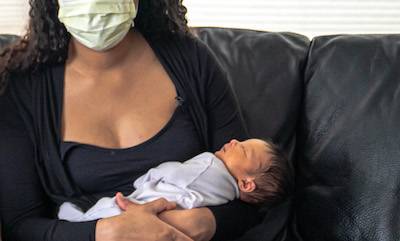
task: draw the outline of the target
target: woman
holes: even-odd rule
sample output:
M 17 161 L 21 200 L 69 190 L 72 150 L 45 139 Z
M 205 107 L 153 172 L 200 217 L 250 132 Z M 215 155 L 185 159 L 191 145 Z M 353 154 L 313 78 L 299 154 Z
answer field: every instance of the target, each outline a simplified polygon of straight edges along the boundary
M 258 217 L 252 208 L 239 201 L 222 206 L 179 211 L 173 210 L 174 204 L 161 200 L 143 205 L 133 205 L 119 196 L 118 203 L 125 211 L 120 216 L 84 223 L 73 223 L 56 220 L 58 206 L 67 200 L 75 203 L 84 211 L 103 196 L 112 196 L 119 192 L 126 194 L 133 192 L 132 181 L 152 167 L 169 160 L 184 160 L 205 150 L 213 151 L 231 138 L 247 138 L 235 100 L 221 69 L 206 47 L 190 36 L 185 18 L 186 10 L 179 0 L 133 0 L 111 0 L 107 1 L 85 0 L 31 0 L 30 21 L 27 35 L 17 43 L 3 50 L 0 62 L 2 78 L 0 108 L 0 207 L 4 240 L 120 240 L 209 240 L 212 236 L 216 240 L 237 236 L 257 222 Z M 139 4 L 138 15 L 134 14 Z

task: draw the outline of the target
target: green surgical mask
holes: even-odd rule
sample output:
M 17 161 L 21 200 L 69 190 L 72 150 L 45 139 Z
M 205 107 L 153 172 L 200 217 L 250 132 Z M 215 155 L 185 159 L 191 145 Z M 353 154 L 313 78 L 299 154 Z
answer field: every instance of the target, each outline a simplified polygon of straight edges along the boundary
M 105 51 L 115 46 L 121 42 L 133 25 L 133 19 L 136 17 L 137 11 L 133 0 L 58 0 L 60 8 L 58 15 L 59 20 L 63 23 L 67 30 L 77 41 L 91 49 L 98 51 Z

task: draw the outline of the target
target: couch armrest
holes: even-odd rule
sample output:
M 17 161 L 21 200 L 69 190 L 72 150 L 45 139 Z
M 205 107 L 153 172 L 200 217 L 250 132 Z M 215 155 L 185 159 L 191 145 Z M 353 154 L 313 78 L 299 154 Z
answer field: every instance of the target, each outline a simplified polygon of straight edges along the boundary
M 304 240 L 322 240 L 339 241 L 344 240 L 387 241 L 400 239 L 400 201 L 399 197 L 400 183 L 400 51 L 400 35 L 352 35 L 322 36 L 314 39 L 311 46 L 305 76 L 305 91 L 302 117 L 298 135 L 297 189 L 295 206 L 297 234 Z

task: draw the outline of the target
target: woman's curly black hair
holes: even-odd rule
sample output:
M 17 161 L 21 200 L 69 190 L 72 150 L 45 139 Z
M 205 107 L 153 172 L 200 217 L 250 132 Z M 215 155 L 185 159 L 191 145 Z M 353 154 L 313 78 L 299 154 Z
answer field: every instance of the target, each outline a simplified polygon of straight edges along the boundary
M 0 53 L 0 95 L 3 93 L 7 85 L 9 74 L 14 71 L 19 70 L 36 70 L 42 66 L 49 66 L 62 63 L 66 60 L 67 56 L 70 35 L 58 18 L 59 5 L 57 0 L 29 0 L 30 8 L 29 14 L 30 18 L 27 32 L 25 36 L 15 43 L 3 49 Z M 156 37 L 162 36 L 165 33 L 173 33 L 178 36 L 184 36 L 190 34 L 185 15 L 187 11 L 182 4 L 182 0 L 139 0 L 139 9 L 138 14 L 135 20 L 135 26 L 139 31 L 149 33 Z

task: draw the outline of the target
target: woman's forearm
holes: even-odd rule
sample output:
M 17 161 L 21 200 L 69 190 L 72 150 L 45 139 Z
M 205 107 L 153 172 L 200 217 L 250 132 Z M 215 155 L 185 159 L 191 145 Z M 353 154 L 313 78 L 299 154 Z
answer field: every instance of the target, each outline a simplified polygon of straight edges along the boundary
M 176 228 L 159 219 L 158 214 L 165 211 L 175 208 L 175 204 L 169 202 L 164 199 L 159 199 L 155 201 L 141 205 L 135 204 L 123 198 L 122 193 L 118 193 L 116 200 L 118 205 L 125 211 L 121 215 L 98 220 L 96 228 L 96 241 L 124 241 L 147 240 L 151 241 L 155 240 L 160 241 L 169 241 L 173 240 L 178 241 L 193 241 L 188 236 Z
M 176 228 L 191 238 L 196 241 L 206 241 L 210 240 L 213 236 L 216 230 L 216 224 L 215 219 L 211 211 L 207 208 L 194 208 L 196 209 L 182 210 L 175 210 L 167 211 L 163 212 L 158 215 L 161 220 Z

